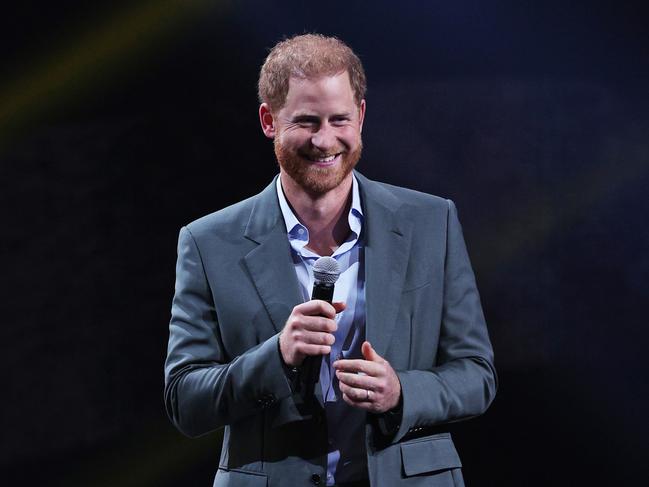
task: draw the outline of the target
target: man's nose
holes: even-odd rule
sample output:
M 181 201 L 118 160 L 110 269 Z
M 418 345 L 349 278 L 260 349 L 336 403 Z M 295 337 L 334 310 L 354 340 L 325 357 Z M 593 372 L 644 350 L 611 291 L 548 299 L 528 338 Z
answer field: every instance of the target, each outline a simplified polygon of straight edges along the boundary
M 312 145 L 317 148 L 323 151 L 326 151 L 334 147 L 336 143 L 336 138 L 334 132 L 328 124 L 324 123 L 312 134 L 311 141 Z

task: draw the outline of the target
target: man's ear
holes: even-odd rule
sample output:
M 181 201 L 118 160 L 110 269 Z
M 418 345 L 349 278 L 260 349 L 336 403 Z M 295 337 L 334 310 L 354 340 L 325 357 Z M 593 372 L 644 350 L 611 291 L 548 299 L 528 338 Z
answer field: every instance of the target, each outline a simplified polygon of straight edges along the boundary
M 276 133 L 275 122 L 274 117 L 267 103 L 262 103 L 259 107 L 259 117 L 262 130 L 265 136 L 269 138 L 274 139 Z
M 359 132 L 362 132 L 362 130 L 364 118 L 366 107 L 366 103 L 365 99 L 362 99 L 359 108 Z

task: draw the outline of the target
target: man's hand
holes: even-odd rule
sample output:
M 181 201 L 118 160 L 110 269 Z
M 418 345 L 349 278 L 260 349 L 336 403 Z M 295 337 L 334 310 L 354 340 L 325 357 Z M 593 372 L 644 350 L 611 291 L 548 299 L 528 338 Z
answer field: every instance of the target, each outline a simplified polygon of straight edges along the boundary
M 335 319 L 336 313 L 345 309 L 345 304 L 341 302 L 331 304 L 321 300 L 312 300 L 294 307 L 279 338 L 279 345 L 283 360 L 289 366 L 300 366 L 306 356 L 314 356 L 330 354 L 331 346 L 335 340 L 333 333 L 338 328 Z
M 343 395 L 343 400 L 352 406 L 375 413 L 382 413 L 392 409 L 398 405 L 401 392 L 400 382 L 394 370 L 388 362 L 376 353 L 369 342 L 365 341 L 362 345 L 361 351 L 364 359 L 338 360 L 333 365 L 336 370 L 336 375 L 339 381 L 339 388 Z

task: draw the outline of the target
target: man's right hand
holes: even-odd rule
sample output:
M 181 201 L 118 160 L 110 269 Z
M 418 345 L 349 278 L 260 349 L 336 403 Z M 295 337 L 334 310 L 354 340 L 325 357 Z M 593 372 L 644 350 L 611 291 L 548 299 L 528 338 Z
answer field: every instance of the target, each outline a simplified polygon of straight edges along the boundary
M 294 307 L 279 338 L 279 345 L 283 360 L 288 366 L 297 366 L 301 365 L 306 356 L 328 355 L 335 340 L 333 333 L 337 330 L 335 315 L 345 309 L 345 303 L 335 302 L 331 304 L 321 300 L 311 300 Z

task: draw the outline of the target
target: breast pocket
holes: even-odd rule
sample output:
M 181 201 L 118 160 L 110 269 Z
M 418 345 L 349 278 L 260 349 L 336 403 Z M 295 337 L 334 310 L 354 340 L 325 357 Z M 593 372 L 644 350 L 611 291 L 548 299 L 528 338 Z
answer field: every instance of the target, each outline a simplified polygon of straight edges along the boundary
M 406 477 L 425 476 L 436 477 L 435 482 L 431 478 L 423 485 L 446 486 L 455 486 L 454 477 L 452 470 L 461 468 L 461 462 L 450 435 L 447 433 L 420 438 L 400 444 L 403 469 L 403 473 Z

